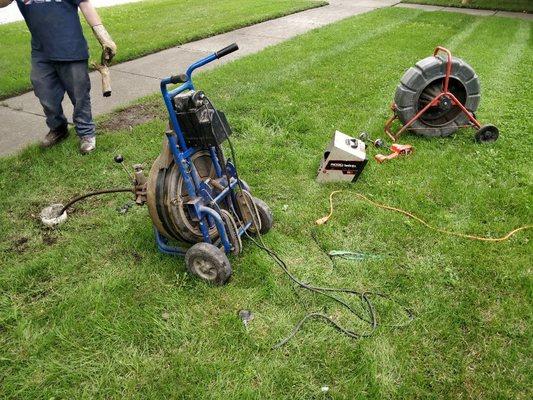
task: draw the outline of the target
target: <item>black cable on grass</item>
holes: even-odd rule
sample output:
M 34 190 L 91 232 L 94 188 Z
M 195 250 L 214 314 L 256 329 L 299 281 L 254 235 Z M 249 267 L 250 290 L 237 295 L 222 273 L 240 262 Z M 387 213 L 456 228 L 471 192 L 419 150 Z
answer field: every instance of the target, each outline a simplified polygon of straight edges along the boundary
M 76 197 L 70 200 L 60 211 L 57 215 L 62 215 L 67 209 L 77 202 L 89 197 L 103 194 L 114 193 L 127 192 L 134 193 L 134 188 L 113 188 L 111 189 L 104 189 L 86 193 L 82 195 Z
M 253 220 L 257 233 L 258 241 L 249 235 L 247 231 L 244 232 L 249 239 L 259 248 L 267 254 L 297 286 L 315 293 L 328 297 L 345 308 L 353 315 L 363 322 L 369 325 L 369 330 L 365 332 L 356 332 L 346 328 L 324 313 L 316 312 L 309 312 L 296 324 L 290 334 L 272 347 L 272 349 L 277 349 L 288 343 L 298 332 L 306 321 L 310 319 L 323 319 L 341 333 L 351 338 L 356 339 L 364 337 L 370 337 L 378 327 L 378 318 L 370 296 L 380 297 L 389 300 L 402 308 L 408 317 L 408 322 L 404 324 L 399 324 L 393 327 L 400 327 L 405 326 L 413 320 L 414 316 L 411 310 L 389 296 L 382 293 L 369 291 L 359 291 L 348 288 L 322 287 L 311 285 L 299 280 L 296 276 L 291 273 L 286 264 L 274 251 L 266 246 L 254 218 Z M 346 301 L 332 294 L 333 293 L 344 293 L 357 295 L 362 303 L 367 315 L 363 316 L 357 311 Z M 238 170 L 235 150 L 228 133 L 217 110 L 208 98 L 208 100 L 215 112 L 220 122 L 229 145 L 233 163 L 236 171 Z M 335 267 L 335 261 L 329 255 L 317 239 L 312 229 L 311 236 L 317 245 L 330 259 Z M 244 190 L 237 176 L 238 185 L 241 191 Z
M 319 249 L 327 256 L 330 261 L 333 268 L 336 268 L 337 266 L 336 260 L 334 256 L 330 255 L 327 250 L 317 238 L 315 229 L 313 228 L 310 233 L 311 237 Z
M 379 326 L 378 317 L 374 305 L 370 298 L 373 296 L 389 300 L 401 307 L 408 317 L 408 321 L 404 324 L 388 325 L 396 328 L 408 325 L 414 318 L 412 311 L 387 295 L 379 292 L 367 291 L 359 291 L 349 288 L 325 287 L 316 286 L 308 284 L 298 279 L 291 273 L 283 260 L 274 252 L 267 247 L 259 235 L 260 243 L 246 233 L 248 238 L 257 246 L 263 250 L 276 262 L 290 279 L 299 286 L 312 292 L 320 294 L 333 300 L 345 308 L 360 320 L 369 325 L 369 330 L 365 332 L 356 332 L 346 328 L 325 314 L 317 312 L 311 312 L 305 315 L 294 327 L 289 335 L 272 347 L 273 350 L 283 346 L 294 337 L 308 319 L 315 318 L 324 319 L 336 329 L 345 335 L 355 339 L 365 337 L 370 337 Z M 330 293 L 344 293 L 357 295 L 363 305 L 367 315 L 365 316 L 359 314 L 348 302 Z

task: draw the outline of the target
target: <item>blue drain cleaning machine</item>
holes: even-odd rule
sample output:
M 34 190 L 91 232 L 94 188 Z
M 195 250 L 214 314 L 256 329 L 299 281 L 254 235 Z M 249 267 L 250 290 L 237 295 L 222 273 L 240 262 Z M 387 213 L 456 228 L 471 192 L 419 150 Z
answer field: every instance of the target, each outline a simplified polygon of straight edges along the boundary
M 267 233 L 272 226 L 273 218 L 270 209 L 263 201 L 253 196 L 247 184 L 238 175 L 233 147 L 230 141 L 231 129 L 223 112 L 216 109 L 204 92 L 195 89 L 192 78 L 193 71 L 239 49 L 235 43 L 191 64 L 185 73 L 166 78 L 161 81 L 161 92 L 169 117 L 169 126 L 161 153 L 152 166 L 147 180 L 140 174 L 136 174 L 136 187 L 146 202 L 153 222 L 156 240 L 159 250 L 168 254 L 184 256 L 189 272 L 213 284 L 223 284 L 231 277 L 232 269 L 226 254 L 238 254 L 242 250 L 242 235 L 257 235 Z M 229 142 L 233 159 L 226 159 L 221 144 L 225 141 Z M 176 84 L 182 84 L 173 90 L 168 87 Z

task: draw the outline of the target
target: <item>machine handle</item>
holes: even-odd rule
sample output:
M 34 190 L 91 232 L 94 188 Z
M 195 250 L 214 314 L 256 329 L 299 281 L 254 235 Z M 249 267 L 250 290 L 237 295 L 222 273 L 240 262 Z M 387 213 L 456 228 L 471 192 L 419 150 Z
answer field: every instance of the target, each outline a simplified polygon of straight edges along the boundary
M 437 46 L 434 51 L 434 56 L 436 56 L 441 52 L 445 53 L 447 56 L 448 63 L 452 61 L 452 56 L 450 50 L 449 50 L 446 48 L 441 46 Z
M 228 46 L 216 52 L 215 51 L 216 58 L 220 59 L 220 58 L 225 56 L 239 49 L 238 45 L 235 43 L 233 43 Z
M 182 83 L 184 83 L 188 81 L 188 78 L 186 74 L 177 74 L 179 75 L 174 75 L 169 78 L 169 82 L 173 84 Z
M 162 79 L 160 83 L 161 91 L 166 103 L 169 113 L 172 113 L 172 106 L 169 100 L 185 90 L 195 90 L 192 81 L 192 74 L 196 69 L 238 50 L 238 45 L 234 43 L 195 62 L 189 66 L 185 74 L 180 74 Z M 183 83 L 184 85 L 170 91 L 168 91 L 166 86 L 170 84 L 175 84 L 177 83 Z
M 451 51 L 441 46 L 437 46 L 434 51 L 434 56 L 436 57 L 439 52 L 443 52 L 447 54 L 446 74 L 444 78 L 443 86 L 442 87 L 442 91 L 447 94 L 449 87 L 449 80 L 451 75 L 453 60 L 452 56 Z

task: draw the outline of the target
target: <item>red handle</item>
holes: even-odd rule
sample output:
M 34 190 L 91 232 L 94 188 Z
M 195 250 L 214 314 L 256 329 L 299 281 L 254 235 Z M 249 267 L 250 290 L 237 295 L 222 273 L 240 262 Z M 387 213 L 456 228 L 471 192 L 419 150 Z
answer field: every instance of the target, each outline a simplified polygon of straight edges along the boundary
M 451 51 L 441 46 L 437 46 L 434 51 L 434 56 L 438 56 L 436 55 L 440 52 L 442 52 L 446 53 L 447 57 L 446 74 L 444 79 L 443 88 L 442 92 L 447 93 L 448 91 L 449 83 L 449 79 L 451 75 L 452 63 L 452 56 Z

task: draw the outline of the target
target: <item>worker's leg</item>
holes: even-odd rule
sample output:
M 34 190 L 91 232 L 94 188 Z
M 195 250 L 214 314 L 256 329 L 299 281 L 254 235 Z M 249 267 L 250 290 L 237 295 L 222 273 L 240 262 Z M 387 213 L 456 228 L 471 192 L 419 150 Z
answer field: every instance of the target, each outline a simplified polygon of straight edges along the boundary
M 96 147 L 95 126 L 92 117 L 90 97 L 90 90 L 91 86 L 88 71 L 88 61 L 65 62 L 58 63 L 58 67 L 59 75 L 74 107 L 73 120 L 77 134 L 80 138 L 80 149 L 81 153 L 85 154 L 93 151 Z
M 38 98 L 43 108 L 46 118 L 46 122 L 51 131 L 59 130 L 64 131 L 67 126 L 67 120 L 63 114 L 62 101 L 64 97 L 65 90 L 56 70 L 54 63 L 42 60 L 32 59 L 31 80 L 35 94 Z
M 91 85 L 88 72 L 88 63 L 86 59 L 85 61 L 67 62 L 63 62 L 57 63 L 57 69 L 60 78 L 74 107 L 73 120 L 77 134 L 81 137 L 95 135 L 95 126 L 93 122 L 91 109 L 90 92 Z

